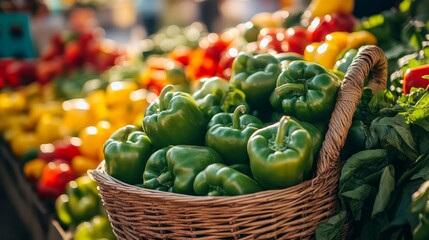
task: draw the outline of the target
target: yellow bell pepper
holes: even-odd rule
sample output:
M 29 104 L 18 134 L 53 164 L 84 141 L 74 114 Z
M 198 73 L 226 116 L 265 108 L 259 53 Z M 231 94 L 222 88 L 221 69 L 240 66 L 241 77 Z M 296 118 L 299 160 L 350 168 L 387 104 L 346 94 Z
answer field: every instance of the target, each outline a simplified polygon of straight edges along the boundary
M 36 182 L 39 180 L 42 174 L 43 170 L 47 163 L 45 160 L 39 158 L 35 158 L 25 163 L 23 167 L 23 173 L 25 177 L 31 181 Z
M 29 108 L 29 114 L 28 116 L 34 125 L 38 122 L 42 115 L 47 114 L 62 116 L 64 113 L 64 111 L 62 107 L 62 102 L 58 101 L 48 101 L 44 102 L 36 102 L 30 105 Z
M 312 0 L 307 8 L 307 9 L 305 13 L 306 17 L 311 18 L 323 16 L 327 14 L 338 13 L 352 13 L 354 9 L 354 0 L 332 0 L 328 1 L 322 0 Z
M 91 93 L 86 97 L 86 101 L 88 102 L 92 119 L 96 122 L 107 119 L 109 115 L 109 113 L 106 102 L 106 95 L 104 91 L 105 90 L 98 90 Z
M 360 31 L 352 32 L 348 34 L 347 39 L 347 45 L 346 47 L 347 49 L 352 48 L 356 48 L 356 49 L 364 45 L 372 45 L 377 44 L 377 38 L 371 33 L 367 31 L 363 30 Z
M 269 12 L 261 12 L 254 15 L 250 20 L 252 23 L 260 28 L 267 28 L 282 27 L 283 22 L 286 17 L 284 16 L 288 16 L 287 13 L 281 12 L 282 11 L 278 11 L 273 13 Z
M 18 92 L 4 92 L 0 93 L 0 112 L 8 113 L 10 114 L 14 113 L 21 112 L 26 109 L 27 105 L 26 97 L 22 92 L 16 91 Z
M 111 124 L 107 121 L 100 121 L 94 126 L 89 126 L 81 130 L 78 135 L 82 142 L 83 143 L 79 146 L 79 150 L 81 155 L 95 160 L 99 160 L 103 159 L 102 150 L 105 141 L 108 139 L 115 129 L 113 129 Z
M 7 128 L 5 128 L 3 133 L 2 136 L 6 142 L 10 143 L 12 138 L 13 138 L 18 134 L 23 133 L 21 132 L 26 131 L 20 126 L 11 126 Z M 0 122 L 2 122 L 1 120 Z
M 91 125 L 93 123 L 91 116 L 90 107 L 87 101 L 82 98 L 77 99 L 73 99 L 69 100 L 63 102 L 62 106 L 64 111 L 63 124 L 67 130 L 69 135 L 73 136 L 80 131 L 86 127 Z
M 0 114 L 1 119 L 0 124 L 0 131 L 7 131 L 8 129 L 15 128 L 26 130 L 30 130 L 34 128 L 34 123 L 28 118 L 27 114 L 23 113 L 17 113 L 15 114 Z
M 123 126 L 129 123 L 130 123 L 131 119 L 130 112 L 128 108 L 128 105 L 125 105 L 121 106 L 109 107 L 109 115 L 107 119 L 107 120 L 110 124 L 116 128 L 119 127 Z
M 42 115 L 37 123 L 35 131 L 36 131 L 37 136 L 41 143 L 49 143 L 67 136 L 68 133 L 66 128 L 64 127 L 61 116 L 54 115 L 49 113 L 46 113 Z
M 331 70 L 334 66 L 337 58 L 340 53 L 341 53 L 342 49 L 337 46 L 337 45 L 333 43 L 329 43 L 323 42 L 325 43 L 313 43 L 307 46 L 304 52 L 304 59 L 305 61 L 309 61 L 317 63 Z
M 79 176 L 85 175 L 86 174 L 88 170 L 95 169 L 99 165 L 100 161 L 96 159 L 90 158 L 85 156 L 79 155 L 80 156 L 75 156 L 71 161 L 71 166 L 75 173 Z
M 350 33 L 346 32 L 333 32 L 325 36 L 325 38 L 324 42 L 327 43 L 336 45 L 336 47 L 342 50 L 343 49 L 347 47 L 349 36 Z
M 138 89 L 139 88 L 137 83 L 131 80 L 126 80 L 122 81 L 115 81 L 110 83 L 107 87 L 105 91 L 106 91 L 106 103 L 108 107 L 119 106 L 128 104 L 129 100 L 130 93 Z
M 314 42 L 306 46 L 303 56 L 303 59 L 306 61 L 311 62 L 315 62 L 317 50 L 318 48 L 322 43 L 323 42 Z
M 37 134 L 34 132 L 24 131 L 20 131 L 22 132 L 18 132 L 11 137 L 10 142 L 10 146 L 13 153 L 14 154 L 19 158 L 20 158 L 29 150 L 33 148 L 38 148 L 41 143 L 38 138 Z
M 129 109 L 131 117 L 130 118 L 132 121 L 138 116 L 142 113 L 144 113 L 149 104 L 157 98 L 156 94 L 146 89 L 139 89 L 130 93 L 129 98 Z
M 344 51 L 351 48 L 358 48 L 361 46 L 368 44 L 376 44 L 377 40 L 374 35 L 366 31 L 359 31 L 350 33 L 346 32 L 333 32 L 327 35 L 326 36 L 323 42 L 316 42 L 312 43 L 306 47 L 304 54 L 304 60 L 318 63 L 330 69 L 334 67 L 336 61 L 339 55 Z

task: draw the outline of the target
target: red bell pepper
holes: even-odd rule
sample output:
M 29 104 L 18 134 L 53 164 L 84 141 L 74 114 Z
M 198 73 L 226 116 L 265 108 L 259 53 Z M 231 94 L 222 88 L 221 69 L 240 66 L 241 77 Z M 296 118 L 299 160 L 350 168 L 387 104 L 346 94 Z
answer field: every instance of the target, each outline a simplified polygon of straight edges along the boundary
M 307 30 L 304 28 L 299 26 L 295 26 L 286 29 L 284 28 L 263 28 L 260 32 L 258 38 L 258 45 L 260 50 L 273 51 L 276 53 L 292 52 L 297 53 L 302 55 L 304 52 L 306 46 L 310 43 L 310 39 Z
M 65 160 L 69 162 L 76 156 L 80 155 L 79 147 L 82 143 L 81 139 L 77 137 L 66 137 L 66 138 L 58 140 L 54 142 L 55 150 L 56 155 L 57 159 L 61 159 Z
M 429 84 L 429 64 L 418 66 L 407 69 L 404 75 L 403 82 L 403 91 L 406 95 L 410 92 L 411 88 L 426 88 Z
M 1 89 L 7 85 L 7 81 L 6 70 L 7 66 L 13 62 L 14 60 L 12 58 L 8 58 L 6 59 L 0 59 L 0 89 Z
M 191 78 L 195 80 L 205 77 L 209 77 L 216 76 L 217 71 L 219 62 L 224 51 L 226 51 L 233 39 L 230 39 L 227 34 L 210 33 L 209 35 L 201 40 L 199 44 L 199 47 L 192 52 L 192 56 L 190 58 L 189 64 L 187 67 L 187 71 Z
M 239 52 L 239 49 L 235 47 L 231 47 L 224 51 L 223 53 L 218 64 L 217 72 L 217 76 L 221 77 L 225 79 L 230 79 L 232 71 L 232 65 L 234 60 L 237 56 Z
M 356 19 L 352 14 L 346 13 L 335 13 L 331 14 L 327 14 L 322 17 L 315 17 L 311 22 L 307 29 L 310 35 L 311 42 L 320 42 L 324 40 L 326 35 L 333 32 L 352 32 L 355 27 L 357 23 Z
M 36 81 L 36 61 L 32 60 L 15 60 L 6 66 L 8 67 L 5 69 L 5 73 L 7 84 L 11 87 L 17 87 L 22 85 L 26 85 L 28 84 Z
M 41 198 L 53 200 L 65 192 L 66 184 L 76 178 L 76 174 L 67 162 L 61 161 L 52 161 L 47 164 L 44 168 L 40 179 L 37 185 L 37 190 L 38 194 Z
M 66 138 L 54 141 L 53 143 L 48 143 L 40 145 L 37 157 L 46 161 L 49 162 L 57 160 L 61 160 L 70 163 L 72 159 L 76 156 L 80 155 L 79 147 L 81 144 L 81 139 L 77 137 L 66 137 Z

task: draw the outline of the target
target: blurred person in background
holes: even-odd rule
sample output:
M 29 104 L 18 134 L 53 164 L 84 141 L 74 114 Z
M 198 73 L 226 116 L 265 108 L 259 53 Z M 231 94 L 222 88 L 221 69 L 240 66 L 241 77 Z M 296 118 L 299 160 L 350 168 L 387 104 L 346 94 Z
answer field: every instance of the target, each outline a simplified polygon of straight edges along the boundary
M 217 31 L 216 26 L 220 20 L 220 18 L 219 20 L 220 14 L 219 7 L 221 0 L 198 0 L 199 4 L 200 18 L 202 22 L 206 25 L 208 31 L 211 32 L 215 32 Z
M 199 12 L 198 5 L 197 1 L 193 0 L 161 0 L 162 4 L 161 19 L 160 24 L 163 26 L 174 25 L 183 26 L 187 26 L 194 22 L 198 20 L 198 16 Z
M 147 36 L 151 35 L 157 31 L 160 27 L 160 20 L 161 22 L 160 14 L 162 10 L 163 2 L 163 0 L 136 0 L 137 1 L 138 15 L 138 22 L 142 24 L 144 26 Z
M 221 16 L 222 21 L 217 25 L 220 25 L 215 28 L 218 30 L 234 26 L 240 23 L 248 21 L 257 13 L 264 12 L 274 12 L 280 9 L 280 0 L 223 0 L 219 2 L 219 9 Z

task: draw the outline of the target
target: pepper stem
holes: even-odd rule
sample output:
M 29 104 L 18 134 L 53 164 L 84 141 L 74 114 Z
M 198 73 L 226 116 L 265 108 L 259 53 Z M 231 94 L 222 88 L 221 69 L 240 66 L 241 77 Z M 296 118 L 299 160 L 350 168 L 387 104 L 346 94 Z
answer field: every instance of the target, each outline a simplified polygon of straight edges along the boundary
M 171 85 L 166 85 L 162 90 L 159 97 L 159 110 L 162 111 L 164 110 L 164 101 L 166 93 L 172 90 L 173 90 L 173 86 Z
M 240 123 L 240 116 L 246 112 L 246 107 L 243 105 L 239 105 L 234 111 L 233 115 L 232 124 L 232 128 L 237 129 L 239 129 L 241 124 Z
M 277 133 L 275 139 L 274 146 L 279 149 L 283 147 L 284 143 L 286 129 L 288 125 L 287 123 L 289 122 L 290 118 L 289 116 L 283 116 L 280 120 L 279 125 L 277 129 Z
M 134 126 L 130 125 L 126 126 L 122 129 L 120 136 L 119 134 L 117 139 L 123 142 L 126 142 L 127 141 L 130 134 L 136 130 L 136 128 Z
M 285 84 L 284 84 L 275 88 L 275 93 L 280 96 L 288 92 L 292 91 L 298 93 L 298 95 L 302 95 L 304 93 L 305 89 L 305 88 L 304 84 L 292 83 L 287 83 Z

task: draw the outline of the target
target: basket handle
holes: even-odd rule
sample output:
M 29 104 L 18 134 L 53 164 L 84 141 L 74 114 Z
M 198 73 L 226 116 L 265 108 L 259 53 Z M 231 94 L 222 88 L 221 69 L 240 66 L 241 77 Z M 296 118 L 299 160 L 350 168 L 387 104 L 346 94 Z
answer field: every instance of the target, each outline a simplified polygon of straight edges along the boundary
M 364 85 L 365 78 L 371 70 L 372 75 L 367 86 L 375 93 L 386 88 L 387 74 L 387 59 L 382 49 L 374 45 L 367 45 L 360 48 L 356 56 L 345 75 L 343 83 L 338 93 L 336 103 L 330 119 L 328 131 L 327 132 L 319 154 L 317 169 L 317 177 L 334 166 L 338 166 L 340 159 L 339 160 L 340 151 L 343 147 L 349 130 L 356 107 L 361 97 Z

